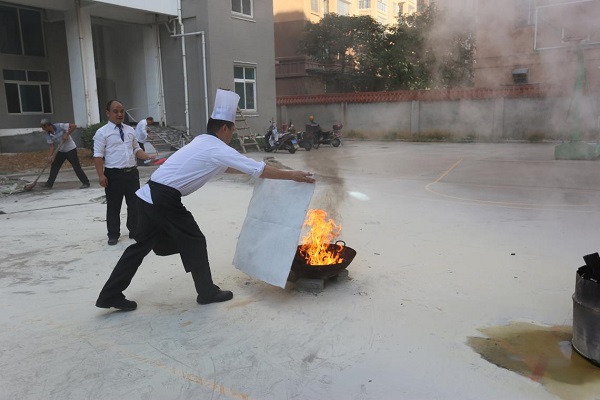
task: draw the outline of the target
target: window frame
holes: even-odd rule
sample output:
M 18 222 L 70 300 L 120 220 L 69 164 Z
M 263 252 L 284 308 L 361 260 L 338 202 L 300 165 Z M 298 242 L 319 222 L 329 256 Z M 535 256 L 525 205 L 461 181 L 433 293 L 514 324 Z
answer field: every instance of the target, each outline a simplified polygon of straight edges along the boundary
M 310 5 L 311 13 L 318 14 L 320 13 L 320 8 L 321 10 L 320 4 L 320 0 L 311 0 Z M 314 7 L 314 6 L 316 5 L 316 11 Z
M 254 18 L 254 0 L 232 0 L 232 14 L 246 18 Z M 249 13 L 245 13 L 243 9 L 244 1 L 248 1 L 250 10 Z M 239 9 L 242 11 L 235 11 L 234 8 L 234 2 L 239 4 Z
M 530 26 L 534 24 L 535 14 L 535 5 L 533 0 L 516 0 L 514 4 L 514 8 L 515 14 L 514 24 L 515 28 L 522 28 Z
M 349 1 L 345 0 L 338 0 L 338 5 L 337 3 L 338 10 L 338 14 L 340 15 L 344 15 L 348 16 L 351 15 L 351 4 Z M 343 4 L 345 8 L 347 8 L 348 9 L 344 11 L 340 9 L 344 7 L 340 7 L 341 4 Z
M 19 53 L 13 52 L 5 53 L 0 50 L 0 54 L 14 55 L 32 57 L 46 57 L 47 53 L 44 32 L 43 11 L 35 8 L 17 6 L 1 3 L 0 6 L 7 9 L 12 9 L 16 11 L 16 20 L 18 33 L 18 37 L 8 37 L 7 39 L 12 39 L 19 42 Z M 23 18 L 21 15 L 22 10 L 25 11 L 37 14 L 39 17 L 39 32 L 41 36 L 37 38 L 32 38 L 30 28 L 23 26 Z M 41 48 L 37 48 L 31 45 L 36 41 L 34 40 L 32 43 L 31 39 L 37 39 Z
M 4 68 L 2 72 L 3 81 L 5 89 L 5 93 L 7 104 L 7 114 L 12 115 L 37 115 L 42 114 L 46 115 L 53 114 L 54 110 L 52 98 L 52 94 L 50 80 L 50 75 L 49 71 L 41 70 L 27 70 Z M 35 100 L 39 100 L 41 107 L 41 111 L 24 111 L 24 97 L 23 99 L 24 90 L 33 88 L 31 87 L 38 87 L 38 96 Z M 8 96 L 9 92 L 6 85 L 11 85 L 17 88 L 16 93 L 18 97 L 18 102 L 19 112 L 13 112 L 9 111 L 11 102 Z M 25 80 L 9 79 L 4 79 L 5 71 L 17 71 L 25 73 Z M 43 73 L 47 74 L 47 80 L 35 79 L 30 79 L 29 74 L 32 73 Z M 48 104 L 45 101 L 46 96 Z
M 358 9 L 361 10 L 366 10 L 371 8 L 371 0 L 359 0 L 358 5 Z
M 240 95 L 240 103 L 244 103 L 239 105 L 240 109 L 244 111 L 254 112 L 258 112 L 257 103 L 257 65 L 255 64 L 236 62 L 234 65 L 234 91 Z M 248 98 L 246 90 L 248 84 L 252 84 L 252 97 L 254 104 L 254 108 L 247 108 Z M 235 68 L 243 68 L 243 78 L 235 78 Z M 252 78 L 246 78 L 246 69 L 252 69 L 254 77 Z M 237 89 L 237 84 L 243 84 L 244 93 L 241 96 Z

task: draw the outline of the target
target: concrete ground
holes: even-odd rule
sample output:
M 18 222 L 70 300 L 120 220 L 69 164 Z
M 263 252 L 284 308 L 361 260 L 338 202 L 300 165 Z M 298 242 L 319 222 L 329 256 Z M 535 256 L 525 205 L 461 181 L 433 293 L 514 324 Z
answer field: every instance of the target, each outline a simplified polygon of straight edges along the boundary
M 218 285 L 235 293 L 232 302 L 202 306 L 195 303 L 195 290 L 178 257 L 148 256 L 125 294 L 139 304 L 134 312 L 115 312 L 94 307 L 95 298 L 130 239 L 122 238 L 116 247 L 106 245 L 105 208 L 94 171 L 92 189 L 80 190 L 72 172 L 62 171 L 52 192 L 40 190 L 0 198 L 2 234 L 0 284 L 0 399 L 357 399 L 600 399 L 600 369 L 581 358 L 570 346 L 575 275 L 584 255 L 600 251 L 600 163 L 592 161 L 555 161 L 553 144 L 430 144 L 347 141 L 342 147 L 274 154 L 286 166 L 313 171 L 318 181 L 312 207 L 325 209 L 343 227 L 341 238 L 358 253 L 349 267 L 349 279 L 328 282 L 324 290 L 316 294 L 298 290 L 293 283 L 282 290 L 247 276 L 230 265 L 252 191 L 252 181 L 244 177 L 230 177 L 213 182 L 183 200 L 207 236 L 214 279 Z M 262 159 L 267 153 L 248 153 L 251 158 Z M 142 168 L 143 183 L 153 168 Z

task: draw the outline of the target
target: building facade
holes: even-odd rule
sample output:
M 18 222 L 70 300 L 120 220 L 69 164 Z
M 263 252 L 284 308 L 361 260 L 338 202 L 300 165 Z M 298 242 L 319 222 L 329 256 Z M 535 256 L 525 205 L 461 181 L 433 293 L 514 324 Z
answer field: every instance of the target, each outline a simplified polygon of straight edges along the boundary
M 369 15 L 375 20 L 384 25 L 394 24 L 400 14 L 405 15 L 414 13 L 429 5 L 429 0 L 302 0 L 298 1 L 280 0 L 273 0 L 275 43 L 275 51 L 277 95 L 298 95 L 324 93 L 325 89 L 320 80 L 308 75 L 307 70 L 319 68 L 318 64 L 303 56 L 299 47 L 299 43 L 306 22 L 318 23 L 325 14 L 334 13 L 340 15 Z
M 510 85 L 549 85 L 561 87 L 567 92 L 574 90 L 578 80 L 584 81 L 584 90 L 589 93 L 600 93 L 600 30 L 598 30 L 598 17 L 600 13 L 600 0 L 512 0 L 502 7 L 485 0 L 478 0 L 475 14 L 477 48 L 474 67 L 476 87 L 500 87 Z
M 188 0 L 74 0 L 15 0 L 0 5 L 0 66 L 0 139 L 38 131 L 41 117 L 63 122 L 73 121 L 80 127 L 106 120 L 104 109 L 110 99 L 119 99 L 128 111 L 130 120 L 139 120 L 150 115 L 161 124 L 178 127 L 194 135 L 204 132 L 217 88 L 234 90 L 241 95 L 240 105 L 251 128 L 257 132 L 266 127 L 276 108 L 272 2 L 267 0 L 235 0 L 224 2 Z

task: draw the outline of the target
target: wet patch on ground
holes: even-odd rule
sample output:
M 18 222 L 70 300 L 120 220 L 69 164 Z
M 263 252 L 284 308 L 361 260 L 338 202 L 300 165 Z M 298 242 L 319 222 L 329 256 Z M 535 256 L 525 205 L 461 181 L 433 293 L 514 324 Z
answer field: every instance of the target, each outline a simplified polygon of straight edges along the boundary
M 479 329 L 486 337 L 468 337 L 467 344 L 489 362 L 540 383 L 550 392 L 559 397 L 566 400 L 575 399 L 587 399 L 596 400 L 600 399 L 600 369 L 574 351 L 571 346 L 572 332 L 572 326 L 543 326 L 530 323 L 518 322 L 503 326 L 498 326 Z

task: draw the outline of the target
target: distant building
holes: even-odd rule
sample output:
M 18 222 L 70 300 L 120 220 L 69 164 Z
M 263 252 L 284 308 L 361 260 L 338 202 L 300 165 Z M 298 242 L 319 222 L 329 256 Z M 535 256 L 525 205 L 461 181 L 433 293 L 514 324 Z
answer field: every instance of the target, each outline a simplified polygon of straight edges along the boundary
M 275 51 L 277 95 L 296 95 L 324 93 L 325 89 L 319 79 L 309 76 L 307 70 L 321 68 L 317 63 L 313 62 L 302 55 L 299 46 L 299 40 L 302 36 L 304 27 L 307 22 L 317 23 L 326 13 L 335 13 L 339 15 L 369 15 L 375 20 L 384 25 L 396 23 L 398 16 L 416 13 L 429 4 L 429 0 L 327 0 L 305 0 L 301 1 L 279 0 L 273 0 L 275 43 Z
M 169 0 L 153 1 L 129 0 L 98 0 L 94 1 L 64 0 L 14 0 L 0 4 L 0 138 L 39 131 L 39 120 L 44 117 L 61 122 L 73 121 L 81 127 L 107 119 L 104 112 L 106 101 L 117 97 L 124 105 L 133 120 L 139 120 L 151 115 L 157 122 L 190 130 L 192 135 L 204 132 L 217 88 L 233 89 L 241 95 L 240 107 L 246 111 L 249 125 L 256 130 L 262 130 L 276 110 L 273 17 L 272 0 L 194 1 Z
M 510 85 L 550 85 L 563 88 L 568 92 L 574 88 L 578 75 L 578 67 L 582 64 L 585 68 L 586 81 L 584 90 L 589 93 L 600 93 L 600 31 L 598 27 L 600 15 L 600 0 L 510 0 L 500 8 L 497 3 L 484 0 L 478 0 L 476 6 L 476 49 L 474 70 L 476 87 L 498 87 Z

